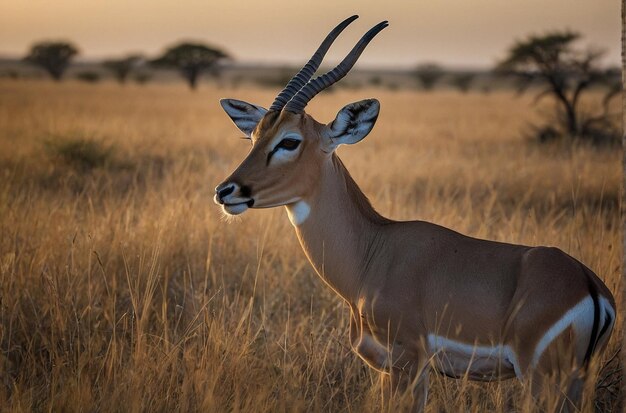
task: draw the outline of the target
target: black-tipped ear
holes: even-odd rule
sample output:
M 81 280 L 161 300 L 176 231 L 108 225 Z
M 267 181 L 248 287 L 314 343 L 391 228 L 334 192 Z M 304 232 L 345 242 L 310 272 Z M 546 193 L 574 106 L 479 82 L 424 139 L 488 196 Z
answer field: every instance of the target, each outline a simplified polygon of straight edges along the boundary
M 249 138 L 256 126 L 263 117 L 267 111 L 267 109 L 242 101 L 234 99 L 221 99 L 220 104 L 231 119 L 240 130 Z
M 372 129 L 377 119 L 381 105 L 377 99 L 367 99 L 347 105 L 339 111 L 334 121 L 327 125 L 324 132 L 329 149 L 333 150 L 338 146 L 342 144 L 353 144 L 363 139 Z

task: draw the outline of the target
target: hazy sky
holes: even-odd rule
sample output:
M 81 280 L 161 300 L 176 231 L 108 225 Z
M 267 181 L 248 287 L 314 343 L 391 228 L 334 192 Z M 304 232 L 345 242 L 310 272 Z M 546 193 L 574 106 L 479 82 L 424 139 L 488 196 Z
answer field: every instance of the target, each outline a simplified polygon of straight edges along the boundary
M 360 59 L 363 66 L 406 67 L 422 61 L 434 61 L 457 66 L 489 66 L 502 56 L 513 40 L 552 29 L 570 28 L 581 32 L 585 37 L 584 41 L 608 50 L 606 62 L 616 65 L 620 63 L 620 2 L 616 0 L 420 0 L 406 1 L 384 0 L 317 0 L 312 2 L 293 0 L 238 0 L 232 1 L 194 0 L 0 0 L 0 56 L 22 56 L 33 42 L 43 39 L 69 39 L 79 46 L 82 58 L 100 58 L 138 52 L 154 55 L 178 40 L 199 40 L 220 46 L 228 51 L 239 61 L 271 63 L 304 63 L 334 24 L 353 14 L 360 14 L 360 18 L 347 29 L 328 54 L 328 61 L 337 62 L 367 29 L 382 20 L 390 20 L 390 25 L 372 43 Z

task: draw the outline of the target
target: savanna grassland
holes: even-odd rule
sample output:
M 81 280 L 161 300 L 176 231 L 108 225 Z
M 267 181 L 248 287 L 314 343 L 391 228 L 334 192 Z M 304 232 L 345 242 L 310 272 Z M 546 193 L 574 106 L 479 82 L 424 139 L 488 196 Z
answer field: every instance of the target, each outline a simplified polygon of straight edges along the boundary
M 317 277 L 306 260 L 283 209 L 249 211 L 239 218 L 227 220 L 212 200 L 213 188 L 234 169 L 250 147 L 219 107 L 218 97 L 235 97 L 268 106 L 277 91 L 245 87 L 235 90 L 205 86 L 193 94 L 181 84 L 137 86 L 2 80 L 0 84 L 0 411 L 150 412 L 279 412 L 284 411 L 363 412 L 394 411 L 397 406 L 383 404 L 378 376 L 348 349 L 348 308 Z M 473 236 L 524 244 L 557 246 L 587 264 L 605 281 L 621 304 L 621 149 L 537 145 L 521 136 L 526 124 L 539 116 L 530 98 L 516 98 L 513 93 L 395 92 L 380 89 L 340 90 L 318 96 L 307 109 L 320 121 L 330 121 L 344 104 L 367 97 L 378 97 L 383 108 L 375 129 L 362 143 L 338 150 L 355 179 L 379 211 L 397 220 L 420 219 L 434 222 Z M 517 382 L 479 384 L 432 375 L 428 412 L 530 411 Z M 621 373 L 615 353 L 620 345 L 622 313 L 601 365 L 612 360 L 596 377 L 597 398 L 586 403 L 600 411 L 616 411 Z

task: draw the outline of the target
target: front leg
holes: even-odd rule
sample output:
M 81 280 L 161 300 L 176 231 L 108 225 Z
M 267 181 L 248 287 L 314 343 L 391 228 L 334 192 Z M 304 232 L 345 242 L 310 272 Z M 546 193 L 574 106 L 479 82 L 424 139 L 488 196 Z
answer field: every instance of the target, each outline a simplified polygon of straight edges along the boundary
M 387 392 L 397 397 L 405 395 L 408 389 L 410 389 L 410 411 L 414 413 L 420 413 L 424 411 L 427 402 L 429 383 L 429 374 L 430 370 L 429 366 L 424 363 L 414 362 L 407 363 L 405 362 L 403 366 L 399 363 L 394 363 L 394 367 L 391 369 L 390 378 L 390 385 Z
M 352 349 L 371 367 L 381 372 L 388 372 L 389 360 L 389 351 L 388 347 L 380 343 L 373 335 L 367 325 L 363 323 L 361 318 L 353 311 L 351 315 L 350 338 Z
M 378 342 L 358 312 L 353 310 L 351 314 L 350 333 L 350 339 L 353 350 L 370 366 L 383 373 L 382 379 L 384 404 L 388 406 L 392 396 L 398 397 L 404 395 L 407 389 L 411 389 L 410 412 L 423 412 L 427 401 L 429 374 L 430 369 L 427 363 L 428 358 L 426 354 L 415 354 L 406 352 L 404 348 L 396 344 L 391 345 L 392 349 Z

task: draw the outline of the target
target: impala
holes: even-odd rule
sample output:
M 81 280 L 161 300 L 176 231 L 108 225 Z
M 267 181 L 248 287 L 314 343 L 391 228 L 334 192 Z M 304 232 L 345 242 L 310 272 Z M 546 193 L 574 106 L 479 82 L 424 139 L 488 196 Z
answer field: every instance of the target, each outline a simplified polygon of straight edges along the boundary
M 310 99 L 346 75 L 370 41 L 389 24 L 382 22 L 369 30 L 339 65 L 324 75 L 311 79 L 333 41 L 357 16 L 349 17 L 332 30 L 306 65 L 290 81 L 268 109 L 234 99 L 221 99 L 221 105 L 238 128 L 251 139 L 252 149 L 237 169 L 216 188 L 215 200 L 227 214 L 241 214 L 249 208 L 285 207 L 305 254 L 321 279 L 350 305 L 350 340 L 352 348 L 369 366 L 391 376 L 391 388 L 396 392 L 411 387 L 413 409 L 421 412 L 426 402 L 430 367 L 446 375 L 485 381 L 510 378 L 528 379 L 534 395 L 549 378 L 557 377 L 561 392 L 558 409 L 570 410 L 577 407 L 590 357 L 604 349 L 613 327 L 616 313 L 614 300 L 609 290 L 589 268 L 557 248 L 521 246 L 472 238 L 432 223 L 420 221 L 397 222 L 377 214 L 334 151 L 339 145 L 357 143 L 371 132 L 379 112 L 379 102 L 373 98 L 346 105 L 329 124 L 319 123 L 303 111 Z

